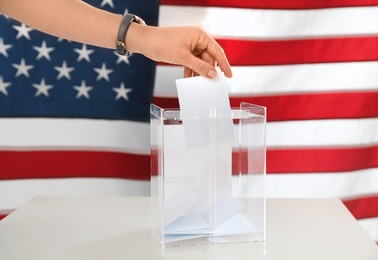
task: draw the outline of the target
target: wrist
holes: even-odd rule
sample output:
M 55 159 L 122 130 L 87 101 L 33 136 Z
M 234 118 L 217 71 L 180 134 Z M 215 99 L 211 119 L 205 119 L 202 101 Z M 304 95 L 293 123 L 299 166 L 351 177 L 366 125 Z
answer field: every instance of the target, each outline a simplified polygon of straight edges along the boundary
M 141 53 L 142 46 L 140 45 L 144 42 L 140 40 L 143 39 L 143 32 L 146 27 L 136 23 L 131 23 L 133 24 L 130 24 L 128 32 L 124 40 L 127 44 L 127 50 L 133 53 Z

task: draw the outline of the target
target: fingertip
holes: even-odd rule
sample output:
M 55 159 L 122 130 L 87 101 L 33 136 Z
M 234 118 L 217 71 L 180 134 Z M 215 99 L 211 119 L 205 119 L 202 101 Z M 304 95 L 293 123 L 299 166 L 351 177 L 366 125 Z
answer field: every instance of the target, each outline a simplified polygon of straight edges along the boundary
M 227 78 L 231 78 L 233 75 L 232 71 L 230 66 L 229 66 L 225 69 L 226 68 L 222 68 L 220 67 L 221 70 Z

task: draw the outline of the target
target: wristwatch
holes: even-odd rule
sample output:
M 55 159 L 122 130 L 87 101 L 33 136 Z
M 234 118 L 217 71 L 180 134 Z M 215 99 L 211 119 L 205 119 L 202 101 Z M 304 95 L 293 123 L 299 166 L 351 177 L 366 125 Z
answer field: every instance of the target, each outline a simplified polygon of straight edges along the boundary
M 139 17 L 133 14 L 126 13 L 123 17 L 122 21 L 119 28 L 116 43 L 116 50 L 118 54 L 123 55 L 129 56 L 131 54 L 130 52 L 126 50 L 125 38 L 130 25 L 133 21 L 139 24 L 145 25 L 145 22 Z

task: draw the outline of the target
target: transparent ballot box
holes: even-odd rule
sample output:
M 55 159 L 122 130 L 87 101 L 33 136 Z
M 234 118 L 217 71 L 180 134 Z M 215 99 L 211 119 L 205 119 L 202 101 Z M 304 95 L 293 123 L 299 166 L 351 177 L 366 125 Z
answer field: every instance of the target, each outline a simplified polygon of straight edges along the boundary
M 266 157 L 265 142 L 266 107 L 243 103 L 239 107 L 226 111 L 221 111 L 214 109 L 203 111 L 187 111 L 183 113 L 178 109 L 162 109 L 152 103 L 151 108 L 151 181 L 152 225 L 162 246 L 174 246 L 231 243 L 243 243 L 264 244 L 265 238 L 265 171 Z

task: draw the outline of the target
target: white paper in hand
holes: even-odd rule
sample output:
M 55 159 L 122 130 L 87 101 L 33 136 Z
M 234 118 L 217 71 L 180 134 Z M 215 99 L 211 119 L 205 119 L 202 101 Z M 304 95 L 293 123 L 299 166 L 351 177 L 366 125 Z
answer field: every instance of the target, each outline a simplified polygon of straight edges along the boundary
M 232 142 L 234 139 L 233 127 L 226 79 L 223 73 L 219 72 L 215 79 L 209 79 L 201 76 L 188 78 L 178 79 L 176 81 L 179 102 L 184 129 L 187 148 L 194 148 L 218 144 L 226 142 Z

